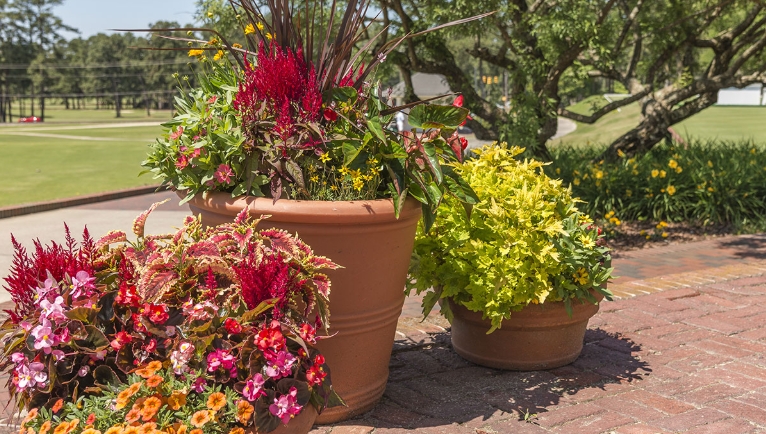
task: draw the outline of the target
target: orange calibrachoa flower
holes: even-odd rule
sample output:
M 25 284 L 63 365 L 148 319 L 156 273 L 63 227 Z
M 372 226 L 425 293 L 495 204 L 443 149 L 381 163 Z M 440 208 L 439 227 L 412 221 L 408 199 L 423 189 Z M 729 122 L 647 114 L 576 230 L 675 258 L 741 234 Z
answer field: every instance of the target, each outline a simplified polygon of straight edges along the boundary
M 147 379 L 146 383 L 148 387 L 153 388 L 157 387 L 158 386 L 163 383 L 163 378 L 157 375 L 153 375 Z
M 138 422 L 138 421 L 141 417 L 141 411 L 135 408 L 134 408 L 129 411 L 125 417 L 125 421 L 128 423 L 133 423 Z
M 200 429 L 196 429 L 192 430 L 189 434 L 203 434 L 203 431 Z
M 96 417 L 94 413 L 91 413 L 88 417 L 86 421 L 86 425 L 93 425 L 96 419 Z
M 69 426 L 67 427 L 66 434 L 68 434 L 74 430 L 80 423 L 80 419 L 76 418 L 69 422 Z
M 118 426 L 114 426 L 106 430 L 105 434 L 121 434 L 123 430 L 122 431 L 122 427 Z
M 143 421 L 147 422 L 155 416 L 162 406 L 162 402 L 157 396 L 153 396 L 148 398 L 143 402 L 143 406 L 141 412 Z
M 139 432 L 139 434 L 151 434 L 156 430 L 157 424 L 153 422 L 149 423 L 146 423 L 142 425 L 138 428 Z
M 237 404 L 237 419 L 239 423 L 245 424 L 249 421 L 252 416 L 254 411 L 254 407 L 250 403 L 245 400 L 240 400 Z
M 122 434 L 139 434 L 139 432 L 138 427 L 133 426 L 129 426 L 124 429 Z
M 47 420 L 42 425 L 38 434 L 47 434 L 51 427 L 51 421 Z
M 31 409 L 21 423 L 21 428 L 24 428 L 26 424 L 27 423 L 38 416 L 38 409 L 36 408 Z
M 63 399 L 58 399 L 60 400 L 57 400 L 53 407 L 51 409 L 53 413 L 57 413 L 63 406 Z
M 170 434 L 186 434 L 188 429 L 186 425 L 184 424 L 177 423 L 165 429 Z
M 177 390 L 172 392 L 171 396 L 167 400 L 167 405 L 173 410 L 178 410 L 186 404 L 186 393 Z
M 208 398 L 207 403 L 207 408 L 214 411 L 218 411 L 226 405 L 226 398 L 224 394 L 220 392 L 216 392 L 211 394 Z
M 67 422 L 61 422 L 54 430 L 54 434 L 65 434 L 67 431 L 69 427 L 69 423 Z
M 231 434 L 244 434 L 244 429 L 240 427 L 237 427 L 233 429 L 228 433 Z
M 195 428 L 200 428 L 210 421 L 210 415 L 208 411 L 204 410 L 200 410 L 193 414 L 190 422 L 192 426 L 197 427 Z
M 102 434 L 101 431 L 97 430 L 93 428 L 87 428 L 80 433 L 83 434 Z

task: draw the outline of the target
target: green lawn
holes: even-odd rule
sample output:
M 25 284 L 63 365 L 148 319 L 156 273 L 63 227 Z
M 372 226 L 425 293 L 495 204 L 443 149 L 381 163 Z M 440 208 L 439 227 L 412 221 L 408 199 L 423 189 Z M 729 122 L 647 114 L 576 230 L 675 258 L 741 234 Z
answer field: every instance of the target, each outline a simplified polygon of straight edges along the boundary
M 160 126 L 89 129 L 65 129 L 59 130 L 45 128 L 43 124 L 30 126 L 33 128 L 0 127 L 0 152 L 3 169 L 0 173 L 0 207 L 109 191 L 139 186 L 156 184 L 149 174 L 137 177 L 141 169 L 140 162 L 145 158 L 149 145 L 162 130 Z M 15 135 L 14 132 L 35 132 L 35 127 L 44 128 L 38 133 L 68 136 L 80 136 L 108 139 L 104 141 Z
M 751 139 L 757 142 L 766 143 L 766 130 L 763 126 L 766 122 L 766 107 L 730 107 L 714 106 L 672 127 L 683 137 L 694 138 L 705 140 L 736 140 Z M 554 145 L 584 145 L 600 143 L 607 144 L 637 125 L 640 120 L 640 107 L 637 102 L 622 108 L 620 112 L 613 112 L 605 116 L 594 124 L 587 124 L 577 123 L 577 131 L 553 142 Z M 590 112 L 594 103 L 598 107 L 606 103 L 602 96 L 588 98 L 568 108 L 573 111 L 585 114 Z
M 108 122 L 130 122 L 154 120 L 161 122 L 172 117 L 171 111 L 167 110 L 152 110 L 149 117 L 144 109 L 128 109 L 122 110 L 120 118 L 116 118 L 116 111 L 112 109 L 95 110 L 95 105 L 88 105 L 89 108 L 77 110 L 73 109 L 67 110 L 62 106 L 55 105 L 46 107 L 44 123 L 85 123 Z M 18 108 L 14 107 L 13 117 L 15 123 L 18 117 Z M 25 116 L 32 116 L 28 107 L 25 111 Z M 39 117 L 41 113 L 37 107 L 34 114 Z

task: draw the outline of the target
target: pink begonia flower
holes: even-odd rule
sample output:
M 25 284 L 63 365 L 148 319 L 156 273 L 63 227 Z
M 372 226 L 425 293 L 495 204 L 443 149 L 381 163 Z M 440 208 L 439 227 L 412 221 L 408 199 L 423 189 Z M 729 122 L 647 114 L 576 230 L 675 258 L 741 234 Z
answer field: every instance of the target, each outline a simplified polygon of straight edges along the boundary
M 54 288 L 58 289 L 56 283 L 52 278 L 49 278 L 44 281 L 44 286 L 36 289 L 36 294 L 35 299 L 37 300 L 44 299 L 47 294 L 51 292 Z
M 39 325 L 32 330 L 31 334 L 35 337 L 34 348 L 38 350 L 43 349 L 47 355 L 49 354 L 52 346 L 56 345 L 58 341 L 51 328 L 51 322 L 44 318 Z
M 291 387 L 288 394 L 286 394 L 274 399 L 274 403 L 269 406 L 269 411 L 275 416 L 281 419 L 283 424 L 287 425 L 291 419 L 301 412 L 302 406 L 297 404 L 297 390 L 295 387 Z
M 208 372 L 214 372 L 220 368 L 222 368 L 230 371 L 230 376 L 234 379 L 237 375 L 237 370 L 235 364 L 236 358 L 226 350 L 219 349 L 207 355 Z
M 262 388 L 266 380 L 264 378 L 260 373 L 256 373 L 252 378 L 248 379 L 243 389 L 242 394 L 247 400 L 251 402 L 257 400 L 261 396 L 267 395 Z
M 172 352 L 170 358 L 172 367 L 176 375 L 181 375 L 186 369 L 188 362 L 194 354 L 194 346 L 189 342 L 184 341 L 179 345 L 178 349 Z
M 95 287 L 92 282 L 95 281 L 95 278 L 90 276 L 87 272 L 83 271 L 79 271 L 72 279 L 72 297 L 77 298 L 90 295 L 90 290 L 95 289 Z
M 19 352 L 16 352 L 11 355 L 11 359 L 14 363 L 18 364 L 27 362 L 27 358 L 24 354 Z
M 38 385 L 42 387 L 46 386 L 48 377 L 46 372 L 43 371 L 45 367 L 42 363 L 36 362 L 28 364 L 24 363 L 24 364 L 17 366 L 14 381 L 18 389 L 23 390 L 34 387 Z
M 214 175 L 215 179 L 222 184 L 227 184 L 231 183 L 231 177 L 234 175 L 231 169 L 231 167 L 225 164 L 220 164 Z
M 179 127 L 176 131 L 170 134 L 169 138 L 172 140 L 176 140 L 180 138 L 183 134 L 184 130 L 183 127 Z
M 77 375 L 80 377 L 85 377 L 90 371 L 90 367 L 86 365 L 80 368 Z
M 207 385 L 207 380 L 203 377 L 198 377 L 193 384 L 193 389 L 198 393 L 203 393 Z
M 53 350 L 51 353 L 52 357 L 53 357 L 55 362 L 57 362 L 65 358 L 65 353 L 61 350 Z
M 284 350 L 281 350 L 274 356 L 269 357 L 267 352 L 268 363 L 265 369 L 265 373 L 271 378 L 278 379 L 290 375 L 292 366 L 296 359 L 292 354 Z
M 40 303 L 40 307 L 42 307 L 44 317 L 51 320 L 59 320 L 66 319 L 64 312 L 63 306 L 64 300 L 62 296 L 57 296 L 53 303 L 46 299 L 43 299 Z

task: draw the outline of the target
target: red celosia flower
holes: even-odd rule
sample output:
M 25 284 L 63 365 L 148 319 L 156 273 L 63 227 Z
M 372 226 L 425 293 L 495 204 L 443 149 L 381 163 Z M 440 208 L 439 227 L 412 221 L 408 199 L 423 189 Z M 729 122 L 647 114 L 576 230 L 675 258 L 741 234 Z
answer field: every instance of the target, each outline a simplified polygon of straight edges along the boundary
M 233 103 L 234 108 L 242 114 L 245 133 L 249 132 L 248 126 L 256 122 L 261 103 L 266 102 L 266 109 L 277 122 L 273 131 L 284 140 L 294 134 L 296 123 L 314 122 L 319 119 L 322 99 L 314 67 L 310 62 L 307 66 L 301 48 L 294 52 L 288 48 L 283 49 L 273 43 L 267 48 L 262 40 L 258 52 L 258 59 L 256 68 L 249 65 L 245 70 L 245 79 L 240 85 L 238 93 Z
M 47 279 L 47 273 L 50 272 L 54 280 L 62 281 L 66 275 L 74 276 L 81 270 L 92 276 L 96 273 L 92 262 L 93 242 L 87 230 L 83 230 L 83 241 L 79 247 L 65 224 L 65 235 L 66 243 L 62 245 L 53 242 L 48 246 L 43 246 L 39 240 L 34 240 L 34 252 L 30 255 L 22 245 L 12 236 L 11 240 L 14 248 L 14 254 L 9 275 L 4 279 L 6 284 L 3 288 L 9 293 L 16 306 L 13 311 L 7 311 L 14 323 L 20 322 L 22 318 L 35 311 L 38 307 L 34 299 L 35 289 L 39 284 Z
M 290 276 L 290 267 L 283 259 L 281 254 L 275 254 L 265 255 L 261 258 L 257 258 L 255 252 L 251 252 L 238 266 L 232 266 L 240 282 L 242 296 L 248 308 L 253 309 L 263 301 L 274 298 L 278 299 L 275 312 L 279 311 L 287 301 L 295 287 Z
M 111 341 L 110 345 L 115 351 L 119 351 L 123 347 L 128 344 L 133 340 L 132 336 L 124 331 L 120 331 L 115 335 L 115 339 Z

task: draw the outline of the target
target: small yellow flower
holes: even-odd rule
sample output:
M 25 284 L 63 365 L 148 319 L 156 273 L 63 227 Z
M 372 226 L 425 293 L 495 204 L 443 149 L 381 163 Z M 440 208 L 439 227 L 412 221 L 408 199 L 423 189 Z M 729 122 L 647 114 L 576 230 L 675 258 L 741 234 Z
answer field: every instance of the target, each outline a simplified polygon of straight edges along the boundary
M 247 25 L 244 30 L 245 35 L 247 35 L 255 33 L 255 28 L 252 23 L 251 23 Z
M 604 217 L 608 219 L 614 216 L 615 214 L 615 212 L 614 211 L 610 211 L 606 213 Z
M 225 52 L 222 50 L 218 50 L 216 54 L 214 56 L 214 60 L 217 61 L 224 57 L 225 56 Z
M 597 179 L 602 179 L 604 175 L 603 171 L 599 170 L 597 170 L 594 174 L 594 175 L 596 178 Z
M 649 235 L 647 235 L 644 237 L 648 240 L 652 237 Z
M 350 172 L 350 170 L 346 167 L 344 166 L 339 169 L 338 170 L 339 173 L 344 176 L 349 174 Z
M 219 43 L 219 40 L 215 37 L 213 37 L 208 43 L 208 45 L 215 45 Z
M 659 174 L 659 171 L 656 169 L 655 169 L 651 171 L 651 174 L 652 178 L 656 178 Z
M 667 193 L 672 196 L 676 192 L 676 188 L 672 185 L 671 185 L 667 187 Z
M 617 153 L 620 158 L 624 158 L 626 155 L 623 151 L 618 149 Z
M 666 176 L 666 171 L 664 170 L 660 170 L 659 176 L 661 177 L 659 178 L 665 178 Z
M 712 187 L 708 187 L 707 189 L 709 192 L 713 192 L 716 190 Z
M 708 167 L 712 168 L 714 166 L 712 162 L 713 161 L 708 160 L 707 164 L 708 166 Z
M 678 165 L 677 161 L 673 159 L 671 159 L 668 164 L 669 167 L 673 169 L 674 169 L 679 166 Z
M 191 57 L 196 57 L 200 56 L 204 54 L 204 50 L 198 49 L 191 49 L 190 51 L 189 49 L 188 56 Z
M 557 173 L 555 174 L 559 174 L 561 173 L 561 169 L 560 168 L 556 168 L 555 172 Z
M 627 189 L 625 194 L 626 194 L 627 197 L 632 197 L 632 190 L 628 189 Z
M 316 175 L 314 175 L 310 177 L 311 182 L 317 183 L 319 181 L 319 177 Z
M 361 191 L 364 185 L 364 181 L 360 178 L 355 178 L 353 181 L 353 188 L 358 191 Z
M 267 40 L 270 40 L 274 38 L 275 36 L 271 33 L 266 33 L 265 36 Z
M 641 237 L 642 236 L 646 235 L 646 231 L 645 230 L 641 230 L 640 233 Z
M 335 191 L 339 188 L 335 185 L 331 185 L 330 188 L 333 191 Z
M 323 153 L 319 158 L 321 162 L 325 163 L 331 159 L 329 153 Z
M 240 49 L 244 47 L 242 45 L 238 43 L 234 43 L 233 45 L 232 43 L 232 47 L 236 49 Z
M 755 148 L 751 148 L 750 153 L 752 154 L 756 154 L 756 150 Z
M 668 237 L 668 233 L 666 232 L 664 232 L 660 235 L 664 238 L 667 238 Z
M 682 167 L 678 166 L 680 167 L 678 167 L 675 169 L 676 173 L 681 173 L 683 171 Z
M 579 178 L 575 178 L 573 181 L 573 183 L 574 185 L 579 186 L 581 182 Z

